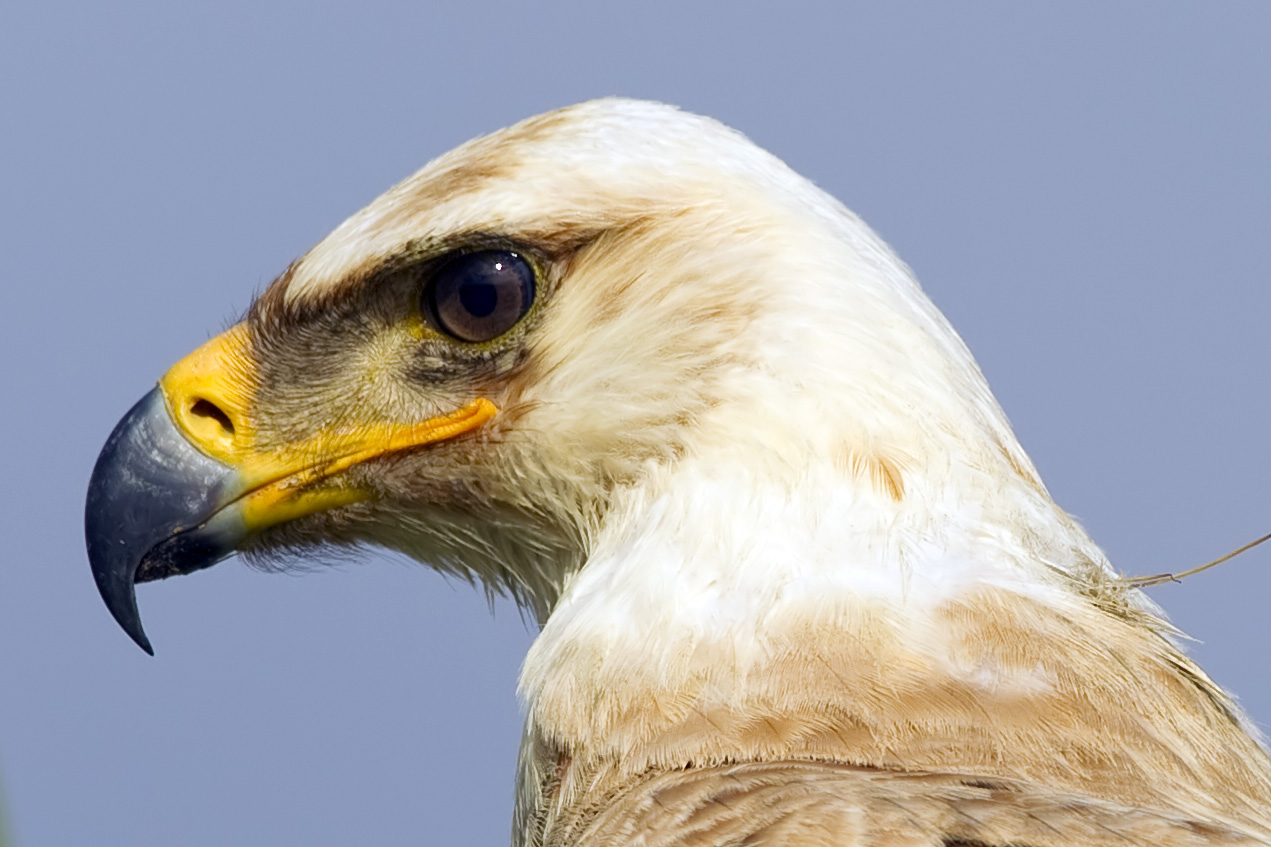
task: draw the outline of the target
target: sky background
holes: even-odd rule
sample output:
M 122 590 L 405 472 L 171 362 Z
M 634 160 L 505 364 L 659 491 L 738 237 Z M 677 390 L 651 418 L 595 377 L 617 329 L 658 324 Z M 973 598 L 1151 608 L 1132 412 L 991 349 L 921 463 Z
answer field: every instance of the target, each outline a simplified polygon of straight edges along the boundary
M 855 209 L 894 246 L 967 341 L 1058 502 L 1080 518 L 1123 571 L 1145 574 L 1197 565 L 1271 529 L 1268 373 L 1271 305 L 1271 2 L 866 3 L 444 3 L 7 3 L 0 6 L 0 391 L 5 484 L 0 489 L 0 773 L 17 845 L 506 845 L 520 720 L 514 680 L 531 635 L 508 603 L 489 611 L 480 592 L 388 557 L 300 575 L 257 574 L 237 562 L 139 590 L 140 607 L 158 656 L 145 657 L 113 623 L 97 595 L 82 546 L 82 501 L 93 461 L 114 423 L 169 365 L 238 316 L 258 289 L 344 218 L 431 158 L 470 137 L 572 102 L 614 94 L 665 100 L 731 123 Z M 1192 651 L 1264 727 L 1270 723 L 1271 548 L 1152 595 L 1197 642 Z

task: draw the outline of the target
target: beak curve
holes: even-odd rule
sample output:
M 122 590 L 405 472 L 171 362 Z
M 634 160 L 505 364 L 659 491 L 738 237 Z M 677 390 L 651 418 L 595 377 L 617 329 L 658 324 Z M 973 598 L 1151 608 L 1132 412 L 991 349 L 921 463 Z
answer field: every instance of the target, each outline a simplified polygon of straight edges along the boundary
M 142 627 L 135 598 L 135 582 L 158 579 L 211 566 L 232 553 L 248 533 L 239 510 L 223 508 L 240 496 L 242 487 L 235 469 L 200 452 L 177 427 L 167 410 L 163 394 L 158 387 L 144 396 L 119 422 L 100 453 L 89 484 L 85 516 L 85 533 L 90 564 L 100 595 L 118 624 L 146 653 L 154 653 Z
M 242 323 L 214 338 L 176 364 L 119 422 L 103 447 L 92 474 L 86 502 L 85 527 L 88 555 L 98 589 L 114 619 L 145 652 L 154 654 L 139 620 L 134 584 L 206 568 L 229 556 L 251 537 L 274 525 L 367 500 L 371 493 L 349 482 L 345 471 L 364 462 L 458 438 L 478 430 L 498 412 L 491 401 L 478 397 L 447 414 L 416 422 L 370 419 L 339 428 L 321 428 L 303 439 L 262 445 L 253 418 L 255 367 L 246 328 Z

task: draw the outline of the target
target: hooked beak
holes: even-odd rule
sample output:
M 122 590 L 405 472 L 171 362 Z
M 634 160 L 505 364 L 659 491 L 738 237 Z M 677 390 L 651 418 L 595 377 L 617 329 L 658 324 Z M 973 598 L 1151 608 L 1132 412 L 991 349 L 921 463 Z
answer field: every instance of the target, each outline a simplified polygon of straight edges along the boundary
M 140 623 L 134 584 L 209 567 L 232 553 L 248 533 L 239 511 L 223 508 L 234 501 L 241 486 L 232 468 L 199 452 L 175 426 L 166 408 L 161 390 L 157 387 L 144 396 L 121 420 L 104 445 L 90 480 L 85 513 L 85 530 L 89 560 L 98 589 L 114 619 L 141 648 L 153 656 L 153 650 Z
M 343 472 L 362 462 L 456 437 L 478 429 L 498 412 L 490 401 L 479 398 L 446 415 L 419 422 L 365 421 L 339 429 L 321 429 L 299 442 L 264 445 L 258 440 L 253 418 L 255 368 L 245 327 L 241 324 L 213 339 L 180 362 L 122 418 L 108 439 L 93 470 L 86 501 L 85 530 L 89 561 L 101 596 L 115 620 L 144 651 L 154 655 L 138 614 L 134 584 L 208 568 L 237 551 L 245 541 L 268 527 L 317 512 L 367 500 L 372 494 L 350 483 Z

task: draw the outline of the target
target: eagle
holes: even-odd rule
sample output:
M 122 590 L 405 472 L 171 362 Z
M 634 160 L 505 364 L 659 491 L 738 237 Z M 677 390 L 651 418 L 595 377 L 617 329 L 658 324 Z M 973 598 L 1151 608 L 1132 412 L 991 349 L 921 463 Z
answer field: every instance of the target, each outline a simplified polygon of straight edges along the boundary
M 110 434 L 89 482 L 86 543 L 96 585 L 115 620 L 147 653 L 134 584 L 191 572 L 238 553 L 255 563 L 377 544 L 513 597 L 540 628 L 519 677 L 525 712 L 512 840 L 516 847 L 726 845 L 989 847 L 1271 844 L 1271 760 L 1247 715 L 1178 647 L 1178 634 L 1048 493 L 964 343 L 886 244 L 844 206 L 740 134 L 713 120 L 654 103 L 608 98 L 540 115 L 447 152 L 349 218 L 262 291 L 241 321 L 176 363 Z

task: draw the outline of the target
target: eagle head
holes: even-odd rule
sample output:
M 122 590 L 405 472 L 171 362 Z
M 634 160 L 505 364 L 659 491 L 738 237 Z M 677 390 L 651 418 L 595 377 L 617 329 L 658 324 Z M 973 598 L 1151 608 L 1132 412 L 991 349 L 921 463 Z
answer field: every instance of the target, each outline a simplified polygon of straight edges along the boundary
M 969 463 L 1039 484 L 961 342 L 882 242 L 853 215 L 772 156 L 717 122 L 653 103 L 605 99 L 550 113 L 471 142 L 432 162 L 346 221 L 270 285 L 240 322 L 175 365 L 120 423 L 102 452 L 89 489 L 86 534 L 97 584 L 117 621 L 148 650 L 136 610 L 134 584 L 206 567 L 237 550 L 258 561 L 319 546 L 381 545 L 512 594 L 544 620 L 616 511 L 629 512 L 658 495 L 686 463 L 742 466 L 763 479 L 795 485 L 810 466 L 836 465 L 888 500 L 899 500 L 915 481 Z

